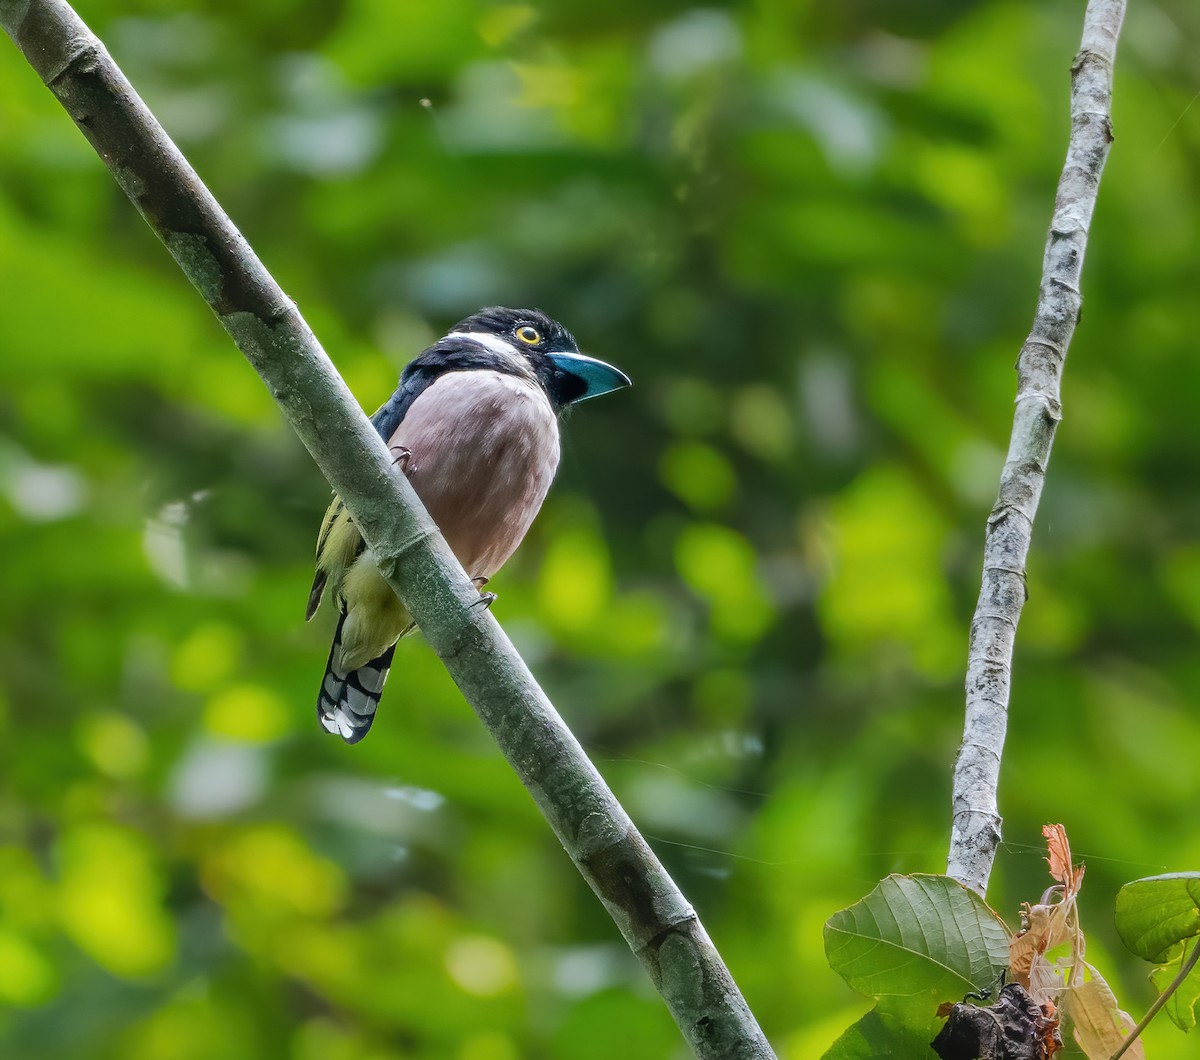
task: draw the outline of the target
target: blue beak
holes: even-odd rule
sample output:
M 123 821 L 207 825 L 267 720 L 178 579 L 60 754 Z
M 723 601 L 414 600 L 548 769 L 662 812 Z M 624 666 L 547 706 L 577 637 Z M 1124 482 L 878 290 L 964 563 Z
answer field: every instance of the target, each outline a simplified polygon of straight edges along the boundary
M 631 385 L 631 379 L 620 370 L 602 361 L 581 354 L 569 353 L 549 353 L 548 357 L 558 369 L 580 380 L 583 385 L 583 392 L 577 397 L 572 397 L 571 404 L 597 397 Z

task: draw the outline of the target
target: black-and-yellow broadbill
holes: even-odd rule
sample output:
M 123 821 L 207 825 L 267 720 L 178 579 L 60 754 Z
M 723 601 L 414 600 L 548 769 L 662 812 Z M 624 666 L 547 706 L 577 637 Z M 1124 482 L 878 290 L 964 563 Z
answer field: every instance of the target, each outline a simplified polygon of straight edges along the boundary
M 581 353 L 571 333 L 541 311 L 491 307 L 466 318 L 407 365 L 392 396 L 371 419 L 469 576 L 482 587 L 515 551 L 541 507 L 560 462 L 559 414 L 570 405 L 630 385 L 622 371 Z M 381 575 L 370 551 L 337 497 L 326 512 L 318 540 L 316 573 L 305 617 L 312 618 L 328 588 L 340 613 L 317 702 L 318 717 L 326 730 L 354 744 L 370 730 L 398 639 L 415 628 L 411 617 Z

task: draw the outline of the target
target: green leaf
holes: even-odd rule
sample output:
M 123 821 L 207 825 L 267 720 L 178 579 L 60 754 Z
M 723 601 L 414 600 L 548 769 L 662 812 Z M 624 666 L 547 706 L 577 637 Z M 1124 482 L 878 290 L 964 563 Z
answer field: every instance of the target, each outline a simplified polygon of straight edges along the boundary
M 822 1060 L 866 1060 L 870 1058 L 887 1057 L 891 1060 L 928 1060 L 933 1054 L 929 1044 L 936 1032 L 908 1027 L 887 1017 L 879 1005 L 846 1030 L 823 1056 Z
M 1169 1018 L 1184 1032 L 1190 1031 L 1197 1024 L 1196 1008 L 1200 998 L 1200 965 L 1196 965 L 1191 971 L 1163 1007 Z M 1153 984 L 1160 993 L 1164 992 L 1171 984 L 1191 952 L 1191 948 L 1185 944 L 1181 951 L 1179 961 L 1159 966 L 1152 972 L 1150 977 Z
M 1151 974 L 1151 980 L 1160 993 L 1168 988 L 1188 958 L 1190 949 L 1186 942 L 1200 934 L 1200 873 L 1175 873 L 1137 880 L 1121 888 L 1116 899 L 1116 926 L 1124 944 L 1139 957 L 1160 965 Z M 1200 998 L 1200 966 L 1196 966 L 1163 1006 L 1168 1016 L 1182 1030 L 1187 1031 L 1196 1025 L 1196 1006 Z
M 929 875 L 888 876 L 866 898 L 834 914 L 825 925 L 825 952 L 832 968 L 860 993 L 877 998 L 877 1008 L 843 1035 L 826 1055 L 829 1060 L 847 1060 L 880 1055 L 880 1041 L 885 1042 L 887 1056 L 930 1056 L 929 1043 L 941 1027 L 936 1008 L 943 1002 L 961 1000 L 965 994 L 990 989 L 1008 967 L 1009 934 L 1001 919 L 974 893 L 948 877 Z
M 1143 959 L 1158 964 L 1177 963 L 1182 941 L 1200 934 L 1200 873 L 1176 873 L 1141 879 L 1125 885 L 1118 893 L 1116 901 L 1116 927 L 1126 947 Z

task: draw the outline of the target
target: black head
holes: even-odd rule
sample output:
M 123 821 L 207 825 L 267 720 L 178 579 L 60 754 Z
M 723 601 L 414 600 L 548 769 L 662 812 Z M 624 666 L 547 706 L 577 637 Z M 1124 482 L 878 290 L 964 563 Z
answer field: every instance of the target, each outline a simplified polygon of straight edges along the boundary
M 564 326 L 540 310 L 532 309 L 513 309 L 502 307 L 488 307 L 464 319 L 451 328 L 450 334 L 487 335 L 501 339 L 510 346 L 523 352 L 533 351 L 544 355 L 554 352 L 579 353 L 575 339 Z
M 406 365 L 394 395 L 371 417 L 382 438 L 389 439 L 417 397 L 445 373 L 478 370 L 490 370 L 520 377 L 541 385 L 556 413 L 569 405 L 630 385 L 630 379 L 614 367 L 580 353 L 573 337 L 562 325 L 540 311 L 490 307 L 461 321 L 446 335 Z
M 554 408 L 559 410 L 573 403 L 603 394 L 630 384 L 628 377 L 610 365 L 580 353 L 575 339 L 563 325 L 539 310 L 489 307 L 461 321 L 452 328 L 446 339 L 465 338 L 511 361 L 518 373 L 523 369 L 533 375 L 543 386 Z

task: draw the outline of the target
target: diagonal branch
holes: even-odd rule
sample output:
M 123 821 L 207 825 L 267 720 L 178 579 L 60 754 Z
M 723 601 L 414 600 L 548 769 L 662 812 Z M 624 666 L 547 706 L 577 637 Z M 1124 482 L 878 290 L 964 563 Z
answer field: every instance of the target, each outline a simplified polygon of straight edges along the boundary
M 1081 47 L 1071 68 L 1071 127 L 1066 160 L 1059 182 L 1044 255 L 1043 271 L 1033 327 L 1019 354 L 1016 410 L 1008 456 L 1001 475 L 999 496 L 987 522 L 981 592 L 971 626 L 966 683 L 966 714 L 963 739 L 955 765 L 952 802 L 953 816 L 947 874 L 984 895 L 1000 837 L 1001 818 L 997 808 L 997 787 L 1006 728 L 1015 633 L 1026 596 L 1026 559 L 1055 431 L 1061 416 L 1060 383 L 1065 357 L 1081 310 L 1080 276 L 1101 174 L 1113 138 L 1110 111 L 1115 52 L 1126 0 L 1088 0 Z
M 596 771 L 490 613 L 437 530 L 307 325 L 139 98 L 101 44 L 64 0 L 0 0 L 0 23 L 76 123 L 269 388 L 282 411 L 352 515 L 384 573 L 542 811 L 579 870 L 605 906 L 658 989 L 696 1056 L 715 1060 L 768 1060 L 772 1051 L 696 915 Z

